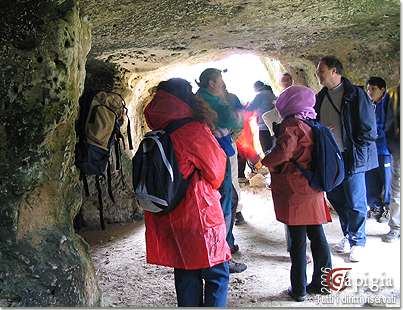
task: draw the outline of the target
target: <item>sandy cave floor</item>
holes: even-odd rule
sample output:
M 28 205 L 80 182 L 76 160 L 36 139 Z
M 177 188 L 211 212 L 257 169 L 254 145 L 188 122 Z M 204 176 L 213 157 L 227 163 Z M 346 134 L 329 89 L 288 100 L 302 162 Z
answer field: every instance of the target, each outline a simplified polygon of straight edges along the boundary
M 270 190 L 251 188 L 247 186 L 242 188 L 243 214 L 248 224 L 234 227 L 234 234 L 241 251 L 233 256 L 234 260 L 247 263 L 249 269 L 239 274 L 231 274 L 228 301 L 228 307 L 234 308 L 243 307 L 342 307 L 377 305 L 382 306 L 386 300 L 388 306 L 400 307 L 400 242 L 388 244 L 381 241 L 381 235 L 388 232 L 388 225 L 378 223 L 371 218 L 367 223 L 367 242 L 365 259 L 358 263 L 349 263 L 347 255 L 332 254 L 333 268 L 352 268 L 352 283 L 358 285 L 365 282 L 371 284 L 383 282 L 387 287 L 374 292 L 362 286 L 357 294 L 352 287 L 325 297 L 310 294 L 306 302 L 296 303 L 288 297 L 285 291 L 289 285 L 290 260 L 286 250 L 283 224 L 276 221 L 274 213 Z M 145 257 L 144 222 L 137 223 L 122 225 L 109 225 L 105 231 L 88 231 L 81 233 L 91 246 L 91 252 L 103 297 L 103 307 L 176 307 L 176 296 L 174 288 L 173 269 L 147 264 Z M 333 222 L 324 226 L 330 246 L 334 244 L 342 237 L 337 216 L 333 215 Z M 309 283 L 312 273 L 312 264 L 308 264 L 307 274 Z M 393 287 L 389 287 L 392 282 Z

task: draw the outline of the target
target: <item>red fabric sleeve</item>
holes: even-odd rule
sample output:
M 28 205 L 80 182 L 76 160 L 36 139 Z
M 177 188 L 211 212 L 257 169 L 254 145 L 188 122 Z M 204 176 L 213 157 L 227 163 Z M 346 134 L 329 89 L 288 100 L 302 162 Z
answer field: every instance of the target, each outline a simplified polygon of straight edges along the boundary
M 194 122 L 183 127 L 177 130 L 183 149 L 186 149 L 187 154 L 186 157 L 199 170 L 202 177 L 215 189 L 219 188 L 224 178 L 226 163 L 226 155 L 216 140 L 208 126 L 199 122 Z M 190 131 L 197 134 L 189 134 Z M 189 130 L 185 130 L 187 126 Z
M 278 139 L 277 137 L 276 145 L 272 151 L 261 161 L 263 165 L 267 166 L 270 171 L 275 171 L 277 167 L 287 162 L 292 158 L 297 147 L 298 137 L 295 132 L 296 128 L 294 127 L 284 127 L 280 132 Z

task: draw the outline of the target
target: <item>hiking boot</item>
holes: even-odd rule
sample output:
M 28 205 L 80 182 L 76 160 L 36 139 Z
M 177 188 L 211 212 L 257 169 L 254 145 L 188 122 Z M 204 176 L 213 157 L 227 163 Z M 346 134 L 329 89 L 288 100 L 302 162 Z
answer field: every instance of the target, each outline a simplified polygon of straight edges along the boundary
M 387 233 L 387 234 L 382 237 L 382 241 L 384 242 L 391 243 L 396 241 L 399 240 L 400 236 L 400 232 L 398 231 L 392 230 Z
M 287 290 L 287 294 L 293 299 L 298 302 L 303 302 L 305 300 L 306 296 L 306 294 L 304 295 L 298 295 L 293 292 L 291 287 L 290 286 Z
M 375 217 L 377 221 L 377 222 L 381 223 L 385 223 L 389 221 L 390 213 L 389 215 L 389 210 L 386 208 L 384 208 L 383 211 L 382 211 L 375 215 Z
M 246 222 L 241 212 L 236 212 L 235 217 L 235 225 L 237 225 L 237 226 L 246 224 Z
M 339 243 L 334 246 L 334 250 L 338 253 L 343 254 L 349 253 L 351 250 L 350 244 L 348 239 L 347 237 L 343 237 Z
M 362 259 L 364 252 L 364 247 L 362 246 L 355 245 L 351 247 L 351 251 L 350 253 L 349 260 L 352 262 L 358 262 Z
M 232 273 L 240 273 L 246 270 L 247 269 L 247 265 L 243 263 L 239 263 L 234 261 L 231 259 L 229 262 L 229 272 Z
M 230 247 L 231 253 L 232 254 L 234 254 L 238 252 L 239 250 L 239 246 L 236 244 L 235 243 L 233 247 Z

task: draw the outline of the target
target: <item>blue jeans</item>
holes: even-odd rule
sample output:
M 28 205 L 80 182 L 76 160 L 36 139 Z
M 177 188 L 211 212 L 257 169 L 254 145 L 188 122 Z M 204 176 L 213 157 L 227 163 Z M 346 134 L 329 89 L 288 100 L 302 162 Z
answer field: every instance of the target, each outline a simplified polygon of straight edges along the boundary
M 229 230 L 229 231 L 226 237 L 226 240 L 232 251 L 235 245 L 235 238 L 233 234 L 233 229 L 235 222 L 235 216 L 238 204 L 238 195 L 234 187 L 232 185 L 232 192 L 231 209 L 232 207 L 231 220 Z
M 229 272 L 228 261 L 209 268 L 196 270 L 174 269 L 174 275 L 178 306 L 181 307 L 199 307 L 203 306 L 208 307 L 227 307 L 227 298 L 229 278 Z M 203 285 L 203 279 L 204 281 L 204 288 Z
M 366 172 L 366 180 L 367 198 L 368 206 L 375 208 L 381 208 L 386 205 L 389 206 L 391 201 L 391 194 L 392 172 L 392 155 L 378 155 L 379 167 Z
M 365 178 L 365 172 L 361 172 L 350 175 L 347 175 L 341 184 L 332 191 L 327 193 L 327 196 L 330 202 L 338 214 L 342 230 L 344 236 L 348 238 L 351 246 L 357 245 L 360 246 L 365 246 L 366 240 L 365 223 L 366 225 L 367 211 L 366 189 Z
M 232 193 L 233 189 L 231 172 L 231 168 L 230 159 L 227 157 L 225 174 L 223 182 L 219 190 L 221 197 L 220 201 L 223 212 L 227 233 L 227 241 L 230 247 L 234 247 L 234 239 L 233 239 L 231 223 L 232 219 Z
M 306 292 L 307 279 L 306 274 L 306 239 L 307 235 L 311 243 L 311 248 L 313 259 L 313 266 L 314 268 L 312 277 L 311 286 L 320 290 L 322 286 L 321 280 L 322 272 L 321 268 L 331 268 L 332 267 L 330 250 L 327 241 L 322 225 L 300 225 L 292 226 L 288 225 L 287 227 L 289 232 L 290 242 L 291 272 L 290 271 L 291 285 L 293 293 L 300 296 L 304 296 Z

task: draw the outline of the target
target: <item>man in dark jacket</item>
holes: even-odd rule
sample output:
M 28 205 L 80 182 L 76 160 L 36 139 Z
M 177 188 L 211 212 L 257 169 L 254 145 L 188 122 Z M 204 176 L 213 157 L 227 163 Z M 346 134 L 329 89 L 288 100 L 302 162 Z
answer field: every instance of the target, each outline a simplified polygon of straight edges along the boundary
M 331 192 L 327 193 L 327 197 L 339 216 L 340 222 L 344 237 L 335 247 L 336 251 L 342 253 L 350 253 L 349 261 L 356 262 L 361 260 L 366 240 L 365 228 L 367 212 L 367 207 L 365 177 L 365 172 L 378 166 L 377 151 L 375 141 L 377 137 L 375 110 L 364 90 L 351 84 L 349 80 L 343 77 L 343 67 L 339 60 L 332 56 L 327 56 L 320 59 L 316 73 L 320 83 L 323 87 L 317 95 L 315 109 L 322 124 L 328 127 L 333 131 L 337 143 L 343 154 L 345 164 L 346 176 L 343 182 Z
M 386 133 L 389 131 L 393 120 L 392 107 L 390 103 L 390 97 L 386 90 L 386 83 L 384 78 L 372 76 L 366 81 L 367 92 L 368 96 L 376 106 L 375 112 L 377 125 L 377 132 L 378 136 L 376 142 L 378 157 L 379 167 L 366 172 L 366 178 L 367 198 L 368 206 L 371 208 L 369 214 L 375 218 L 379 223 L 387 222 L 391 198 L 392 166 L 392 155 L 388 146 Z

